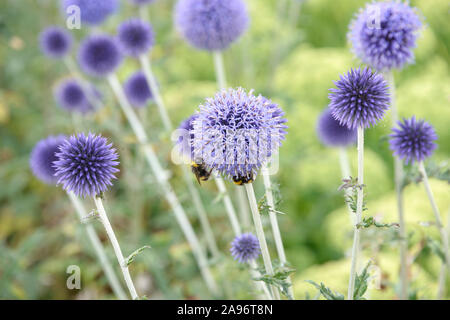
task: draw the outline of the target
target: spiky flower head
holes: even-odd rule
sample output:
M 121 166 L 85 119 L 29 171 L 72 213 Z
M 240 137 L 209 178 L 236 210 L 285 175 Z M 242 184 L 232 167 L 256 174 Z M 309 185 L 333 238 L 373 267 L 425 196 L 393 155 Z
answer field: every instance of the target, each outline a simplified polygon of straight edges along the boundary
M 36 144 L 31 153 L 29 162 L 31 170 L 35 176 L 43 182 L 47 184 L 57 184 L 57 179 L 55 176 L 56 171 L 53 166 L 53 162 L 57 160 L 56 154 L 58 151 L 58 147 L 65 141 L 66 137 L 62 135 L 56 136 L 50 136 L 46 138 L 41 140 Z
M 179 0 L 175 9 L 175 20 L 176 26 L 181 35 L 186 39 L 189 44 L 199 49 L 211 51 L 218 50 L 225 50 L 244 33 L 248 26 L 249 22 L 249 18 L 244 1 L 240 0 Z
M 129 101 L 133 106 L 138 107 L 145 107 L 148 103 L 153 97 L 152 93 L 144 73 L 141 71 L 137 71 L 130 76 L 125 83 L 124 86 L 125 93 Z
M 154 37 L 153 30 L 150 24 L 134 17 L 133 19 L 128 20 L 119 25 L 118 30 L 118 40 L 124 54 L 132 56 L 138 56 L 144 54 L 153 46 L 154 42 Z
M 193 123 L 196 118 L 197 120 L 198 114 L 194 114 L 182 121 L 178 128 L 179 132 L 179 136 L 176 143 L 178 146 L 180 153 L 188 158 L 192 161 L 194 152 L 193 146 L 194 132 L 194 128 Z
M 98 34 L 90 36 L 83 41 L 79 50 L 78 57 L 79 63 L 83 71 L 92 76 L 101 77 L 106 76 L 115 71 L 122 61 L 122 55 L 116 40 L 111 36 Z
M 119 0 L 61 0 L 61 5 L 65 15 L 69 15 L 74 13 L 68 9 L 72 6 L 77 6 L 80 10 L 80 18 L 82 22 L 92 25 L 98 25 L 104 22 L 109 16 L 113 14 L 118 10 L 119 6 Z
M 134 4 L 140 6 L 146 5 L 151 3 L 155 1 L 153 0 L 129 0 Z
M 352 69 L 345 75 L 341 75 L 339 80 L 334 82 L 337 88 L 330 89 L 331 93 L 329 95 L 330 102 L 329 106 L 333 117 L 342 125 L 346 125 L 350 129 L 355 129 L 359 127 L 367 128 L 375 124 L 382 119 L 386 111 L 389 107 L 390 99 L 388 89 L 388 84 L 381 75 L 374 72 L 369 68 L 359 69 Z
M 398 127 L 392 129 L 392 134 L 390 134 L 390 149 L 394 151 L 394 155 L 396 155 L 407 163 L 420 162 L 431 156 L 437 146 L 434 142 L 438 137 L 433 127 L 427 122 L 423 120 L 416 120 L 414 116 L 409 119 L 403 119 L 403 122 L 398 121 Z
M 332 147 L 344 147 L 356 143 L 357 134 L 356 130 L 347 128 L 347 126 L 341 124 L 333 117 L 329 108 L 326 108 L 322 113 L 318 119 L 316 131 L 319 139 L 324 145 Z
M 55 26 L 50 26 L 41 32 L 40 37 L 40 46 L 43 53 L 49 57 L 54 58 L 61 58 L 67 54 L 71 50 L 73 40 L 71 34 L 66 30 L 62 28 Z
M 243 88 L 230 89 L 217 92 L 214 98 L 207 99 L 199 108 L 198 117 L 193 121 L 194 131 L 193 143 L 195 160 L 201 159 L 206 166 L 217 171 L 228 178 L 241 177 L 254 177 L 261 166 L 269 161 L 272 154 L 276 153 L 285 137 L 287 126 L 284 124 L 288 121 L 284 118 L 284 113 L 279 106 L 261 95 L 255 96 L 252 91 L 247 93 Z
M 89 96 L 93 99 L 100 99 L 102 94 L 92 86 L 88 85 L 87 88 L 83 87 L 79 80 L 71 78 L 64 80 L 58 84 L 56 88 L 54 93 L 55 99 L 60 106 L 64 109 L 71 112 L 78 112 L 84 114 L 94 111 L 95 109 L 94 107 L 88 98 Z M 89 95 L 86 94 L 85 90 L 90 90 Z
M 56 171 L 55 175 L 58 179 L 58 184 L 62 185 L 63 189 L 73 192 L 75 195 L 84 197 L 89 196 L 93 197 L 100 194 L 108 189 L 108 186 L 112 186 L 112 180 L 116 179 L 115 173 L 119 171 L 116 167 L 119 164 L 116 149 L 112 148 L 112 144 L 108 144 L 107 139 L 100 135 L 96 135 L 89 133 L 87 136 L 81 132 L 80 134 L 72 136 L 64 141 L 59 147 L 59 152 L 56 153 L 57 159 L 54 163 Z
M 414 55 L 413 50 L 416 46 L 416 40 L 422 25 L 421 20 L 415 8 L 411 8 L 406 2 L 394 1 L 388 2 L 375 2 L 367 4 L 365 8 L 360 11 L 350 25 L 350 29 L 348 37 L 352 44 L 354 53 L 365 63 L 380 71 L 389 70 L 395 68 L 401 68 L 406 64 L 414 62 Z
M 257 259 L 260 254 L 260 247 L 259 242 L 256 236 L 251 233 L 247 233 L 236 236 L 231 244 L 231 248 L 230 250 L 233 257 L 236 260 L 240 263 L 246 263 L 253 260 Z

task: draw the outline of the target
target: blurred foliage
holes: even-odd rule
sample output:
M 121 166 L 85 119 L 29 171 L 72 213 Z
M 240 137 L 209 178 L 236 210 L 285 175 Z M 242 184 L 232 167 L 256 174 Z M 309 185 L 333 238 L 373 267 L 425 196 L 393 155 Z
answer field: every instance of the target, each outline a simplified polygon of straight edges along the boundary
M 53 186 L 45 186 L 32 176 L 28 166 L 29 153 L 38 140 L 52 134 L 92 130 L 108 136 L 118 148 L 121 158 L 120 177 L 106 197 L 107 210 L 120 242 L 125 256 L 146 245 L 152 246 L 137 256 L 130 268 L 140 294 L 151 298 L 211 298 L 202 281 L 189 248 L 143 159 L 135 140 L 106 83 L 92 79 L 105 97 L 105 107 L 96 114 L 83 119 L 66 113 L 54 103 L 52 91 L 55 83 L 68 75 L 62 62 L 47 59 L 38 51 L 38 32 L 50 24 L 64 24 L 55 0 L 20 1 L 2 0 L 0 7 L 0 298 L 29 299 L 73 299 L 114 298 L 101 269 L 64 192 Z M 304 280 L 323 283 L 333 292 L 346 292 L 350 264 L 351 226 L 343 195 L 338 189 L 341 183 L 338 150 L 326 148 L 319 143 L 315 135 L 316 119 L 328 102 L 328 90 L 339 74 L 361 63 L 351 54 L 346 37 L 349 22 L 363 2 L 358 0 L 247 0 L 251 15 L 251 29 L 224 55 L 229 85 L 250 88 L 271 98 L 285 110 L 289 123 L 289 133 L 280 153 L 280 170 L 273 183 L 279 184 L 282 201 L 277 209 L 285 214 L 278 216 L 288 258 L 295 271 L 293 283 L 297 299 L 315 297 L 318 291 Z M 421 10 L 426 24 L 416 50 L 416 63 L 396 72 L 397 102 L 400 116 L 425 118 L 434 125 L 439 136 L 439 147 L 432 158 L 435 163 L 447 162 L 450 152 L 450 132 L 448 128 L 450 90 L 448 0 L 416 0 L 410 2 Z M 151 54 L 154 69 L 170 114 L 176 124 L 192 113 L 205 98 L 213 95 L 217 88 L 211 55 L 190 48 L 175 32 L 172 21 L 173 0 L 159 0 L 147 9 L 156 32 L 156 45 Z M 409 271 L 412 298 L 435 299 L 440 261 L 433 246 L 438 238 L 431 209 L 422 185 L 410 184 L 405 189 L 405 210 L 409 239 L 409 255 L 414 262 Z M 368 215 L 383 223 L 395 223 L 397 219 L 393 181 L 393 160 L 385 138 L 392 126 L 389 113 L 377 127 L 367 130 L 365 156 Z M 223 288 L 227 298 L 254 298 L 255 294 L 248 272 L 229 257 L 229 247 L 233 234 L 222 206 L 211 201 L 217 195 L 213 183 L 205 183 L 201 192 L 222 253 L 219 261 L 211 261 L 214 274 Z M 398 285 L 398 237 L 396 228 L 369 228 L 362 231 L 363 254 L 361 268 L 369 259 L 380 269 L 381 285 L 377 288 L 370 287 L 364 298 L 395 299 Z M 174 169 L 172 182 L 196 229 L 201 229 L 182 181 L 180 169 L 170 164 L 171 139 L 162 132 L 155 105 L 139 111 L 162 162 Z M 432 179 L 431 183 L 445 223 L 450 204 L 448 183 Z M 119 22 L 138 13 L 136 9 L 123 0 L 120 13 L 110 18 L 101 29 L 113 34 Z M 82 273 L 82 291 L 66 289 L 66 267 L 72 264 L 80 266 Z M 118 72 L 122 80 L 138 68 L 138 62 L 128 59 Z M 100 225 L 93 221 L 112 261 L 115 262 L 112 250 Z M 269 225 L 264 219 L 271 253 L 276 253 Z M 356 148 L 350 148 L 351 169 L 356 174 Z M 73 34 L 78 41 L 91 31 L 84 27 Z M 263 184 L 256 180 L 257 197 L 263 196 Z M 86 208 L 92 208 L 94 204 L 86 200 Z M 447 296 L 450 296 L 450 284 L 447 280 Z

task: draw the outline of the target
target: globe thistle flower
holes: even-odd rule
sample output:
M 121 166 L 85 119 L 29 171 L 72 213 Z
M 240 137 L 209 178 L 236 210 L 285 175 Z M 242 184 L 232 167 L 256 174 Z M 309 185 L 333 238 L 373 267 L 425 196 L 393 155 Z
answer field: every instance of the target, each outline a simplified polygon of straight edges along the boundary
M 57 160 L 53 163 L 56 170 L 55 174 L 58 179 L 57 183 L 62 185 L 65 190 L 73 192 L 75 195 L 84 197 L 89 196 L 93 197 L 107 190 L 108 186 L 112 185 L 111 180 L 116 178 L 114 174 L 119 171 L 115 166 L 119 165 L 116 149 L 112 148 L 112 144 L 108 144 L 107 139 L 99 135 L 90 134 L 86 135 L 81 133 L 72 136 L 64 141 L 59 147 L 59 152 L 56 153 Z
M 175 21 L 177 28 L 183 37 L 193 46 L 199 49 L 211 51 L 224 50 L 240 37 L 248 27 L 249 19 L 245 3 L 241 0 L 229 0 L 225 1 L 219 0 L 179 0 L 175 9 Z
M 151 3 L 155 1 L 153 0 L 130 0 L 131 2 L 132 3 L 138 6 L 143 6 Z
M 341 75 L 339 80 L 334 82 L 337 88 L 330 89 L 331 93 L 329 94 L 331 114 L 341 125 L 345 125 L 350 129 L 355 129 L 359 127 L 367 128 L 377 123 L 384 115 L 389 106 L 390 100 L 388 89 L 388 84 L 380 74 L 374 73 L 368 68 L 359 69 L 352 69 L 345 75 Z
M 214 169 L 228 178 L 245 177 L 252 179 L 263 164 L 269 161 L 272 154 L 277 152 L 286 133 L 286 121 L 283 111 L 274 103 L 262 96 L 255 96 L 251 90 L 248 94 L 241 88 L 224 90 L 217 93 L 214 98 L 209 98 L 200 108 L 197 118 L 193 120 L 193 142 L 195 159 L 202 159 L 203 163 L 210 169 Z
M 83 41 L 79 50 L 78 57 L 79 63 L 84 72 L 90 75 L 99 77 L 106 76 L 114 71 L 120 64 L 122 60 L 122 56 L 118 45 L 115 39 L 106 35 L 94 35 L 87 38 Z
M 139 19 L 131 19 L 124 22 L 118 27 L 118 40 L 121 47 L 123 51 L 126 55 L 134 56 L 136 57 L 147 52 L 154 44 L 154 37 L 153 30 L 151 25 Z
M 129 101 L 133 106 L 138 107 L 145 107 L 152 98 L 153 100 L 153 96 L 145 75 L 142 71 L 137 71 L 130 76 L 125 83 L 124 86 L 125 93 Z
M 119 0 L 61 0 L 61 5 L 65 15 L 67 14 L 67 8 L 71 6 L 76 6 L 80 8 L 80 18 L 82 22 L 92 25 L 98 25 L 104 22 L 109 16 L 113 14 L 118 10 L 119 6 Z
M 422 25 L 421 20 L 415 9 L 410 7 L 406 2 L 392 1 L 390 2 L 376 2 L 368 4 L 364 9 L 361 9 L 359 13 L 351 23 L 348 37 L 353 47 L 354 53 L 365 63 L 370 65 L 380 71 L 389 70 L 395 68 L 401 68 L 406 64 L 414 62 L 414 55 L 413 50 L 416 46 L 416 40 L 418 36 L 418 32 Z
M 194 149 L 193 149 L 194 129 L 194 124 L 193 126 L 194 121 L 199 116 L 196 114 L 194 114 L 189 117 L 181 122 L 178 128 L 180 131 L 180 135 L 176 143 L 179 147 L 180 153 L 187 157 L 191 160 L 193 160 Z
M 53 162 L 57 159 L 56 154 L 58 151 L 58 147 L 65 141 L 66 137 L 62 135 L 56 136 L 50 136 L 46 138 L 41 140 L 36 144 L 31 153 L 29 163 L 31 169 L 34 175 L 43 182 L 47 184 L 56 184 L 57 180 L 55 176 L 56 169 L 53 166 Z
M 438 138 L 433 127 L 430 124 L 423 120 L 416 120 L 414 116 L 409 119 L 403 119 L 403 122 L 399 121 L 398 123 L 398 127 L 392 129 L 392 134 L 390 134 L 390 149 L 394 151 L 394 155 L 397 155 L 400 159 L 404 159 L 407 165 L 409 163 L 420 162 L 431 156 L 437 145 L 433 142 Z
M 49 57 L 54 58 L 61 58 L 67 54 L 71 50 L 73 40 L 71 34 L 62 28 L 54 26 L 50 26 L 45 29 L 40 35 L 40 46 L 43 53 Z
M 333 117 L 329 108 L 328 108 L 324 111 L 323 111 L 318 120 L 317 125 L 316 131 L 319 139 L 324 145 L 332 147 L 343 147 L 356 143 L 357 133 L 355 129 L 348 129 L 347 126 L 341 124 Z
M 64 109 L 71 112 L 78 112 L 84 114 L 94 111 L 95 109 L 93 105 L 90 102 L 81 83 L 78 80 L 70 78 L 63 81 L 56 87 L 54 95 L 55 95 L 55 99 L 60 106 Z M 91 96 L 97 99 L 101 99 L 101 93 L 91 86 L 88 90 L 92 90 L 90 91 Z
M 230 248 L 231 253 L 235 260 L 236 260 L 240 263 L 246 263 L 252 260 L 257 259 L 261 252 L 259 242 L 256 236 L 251 233 L 247 233 L 236 236 L 231 245 L 231 250 Z

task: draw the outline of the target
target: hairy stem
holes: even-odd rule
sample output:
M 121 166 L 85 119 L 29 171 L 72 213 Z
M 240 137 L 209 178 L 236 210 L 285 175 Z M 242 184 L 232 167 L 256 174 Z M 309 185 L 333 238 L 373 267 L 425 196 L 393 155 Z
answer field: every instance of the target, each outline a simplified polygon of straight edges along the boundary
M 91 243 L 108 281 L 114 293 L 120 300 L 124 300 L 128 299 L 111 265 L 107 256 L 104 248 L 94 228 L 90 223 L 84 226 L 86 230 L 89 240 Z M 87 216 L 86 211 L 82 203 L 77 196 L 71 192 L 67 192 L 68 196 L 72 203 L 81 222 L 83 223 L 82 219 Z
M 110 223 L 104 208 L 102 201 L 100 197 L 96 196 L 94 199 L 98 212 L 100 220 L 103 225 L 112 245 L 121 270 L 128 289 L 133 300 L 137 299 L 138 295 L 134 286 L 134 284 L 131 278 L 128 267 L 122 253 L 120 246 Z
M 228 193 L 223 180 L 218 174 L 215 178 L 215 181 L 220 194 L 222 195 L 224 204 L 233 229 L 233 232 L 237 235 L 241 234 L 241 229 L 238 218 L 237 217 L 236 212 L 231 201 L 231 199 Z
M 226 78 L 224 65 L 222 53 L 219 51 L 214 51 L 213 54 L 214 63 L 216 75 L 217 83 L 220 90 L 225 89 L 226 87 L 226 82 L 227 84 Z
M 443 299 L 445 295 L 447 271 L 446 264 L 444 261 L 441 266 L 439 277 L 438 295 L 438 299 Z M 447 237 L 450 233 L 450 209 L 448 210 L 447 219 L 447 227 L 446 231 L 447 233 Z M 446 240 L 450 241 L 450 238 Z
M 403 193 L 403 181 L 404 173 L 402 160 L 397 157 L 394 157 L 394 178 L 397 203 L 397 209 L 399 225 L 400 249 L 400 299 L 404 300 L 408 299 L 408 260 L 407 256 L 408 252 L 408 246 L 406 232 L 406 228 L 404 216 Z M 389 83 L 391 94 L 391 112 L 392 126 L 394 127 L 397 123 L 399 119 L 398 111 L 396 103 L 396 94 L 394 76 L 392 71 L 388 71 L 385 75 Z
M 115 94 L 118 101 L 143 149 L 144 155 L 159 184 L 162 187 L 162 191 L 173 211 L 177 221 L 185 236 L 189 243 L 195 257 L 201 273 L 209 290 L 214 294 L 218 294 L 218 289 L 214 279 L 209 269 L 205 253 L 203 251 L 185 212 L 167 179 L 167 174 L 161 165 L 150 143 L 142 125 L 128 101 L 116 75 L 112 74 L 107 78 Z
M 444 227 L 441 218 L 440 213 L 438 208 L 428 180 L 428 177 L 422 160 L 419 164 L 419 170 L 423 178 L 423 183 L 428 197 L 435 217 L 436 226 L 440 233 L 443 250 L 447 267 L 448 269 L 450 266 L 450 259 L 449 246 L 447 230 Z
M 349 280 L 348 293 L 348 300 L 353 300 L 356 273 L 358 257 L 358 251 L 360 239 L 360 231 L 357 226 L 362 220 L 363 200 L 364 193 L 363 189 L 364 177 L 364 127 L 358 127 L 357 132 L 357 139 L 358 161 L 358 178 L 357 199 L 357 203 L 356 220 L 354 226 L 354 234 L 352 250 L 351 265 L 350 276 Z
M 142 55 L 138 57 L 142 67 L 150 88 L 153 97 L 156 104 L 165 129 L 167 132 L 171 132 L 173 129 L 173 127 L 165 106 L 164 102 L 161 96 L 156 80 L 152 71 L 150 62 L 147 56 Z
M 201 226 L 206 239 L 209 249 L 214 256 L 217 257 L 219 253 L 212 229 L 210 224 L 198 190 L 193 183 L 192 178 L 189 174 L 188 169 L 182 165 L 183 177 L 188 189 L 199 217 Z M 166 109 L 165 105 L 159 90 L 156 80 L 152 71 L 150 62 L 147 56 L 141 55 L 139 59 L 148 83 L 158 108 L 161 119 L 164 125 L 165 131 L 169 133 L 173 129 L 171 120 Z
M 269 206 L 269 219 L 271 224 L 272 230 L 273 235 L 278 255 L 281 265 L 286 265 L 287 261 L 280 231 L 276 214 L 272 190 L 270 177 L 268 168 L 265 165 L 262 169 L 263 183 L 264 181 L 266 199 Z M 289 293 L 294 300 L 294 296 L 291 279 L 289 276 L 287 280 L 290 285 L 289 288 Z
M 246 183 L 245 186 L 250 206 L 258 240 L 261 248 L 261 252 L 266 272 L 268 275 L 273 276 L 274 273 L 271 259 L 266 240 L 262 223 L 252 183 Z M 277 288 L 270 285 L 273 297 L 277 300 L 280 300 L 280 294 Z

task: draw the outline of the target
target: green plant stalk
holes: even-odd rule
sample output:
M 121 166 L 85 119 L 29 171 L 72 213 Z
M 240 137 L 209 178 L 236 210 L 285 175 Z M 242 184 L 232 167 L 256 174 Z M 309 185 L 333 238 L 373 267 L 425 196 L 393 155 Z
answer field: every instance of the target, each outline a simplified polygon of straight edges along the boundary
M 357 132 L 357 140 L 358 162 L 358 177 L 357 200 L 357 206 L 356 217 L 354 227 L 354 234 L 352 250 L 351 265 L 350 276 L 349 280 L 348 293 L 348 300 L 353 300 L 356 273 L 358 257 L 358 251 L 360 239 L 360 231 L 357 225 L 361 222 L 362 218 L 363 202 L 363 198 L 364 194 L 362 186 L 364 182 L 364 127 L 358 127 Z
M 197 212 L 202 230 L 205 236 L 207 245 L 210 251 L 215 258 L 218 258 L 219 252 L 212 228 L 208 218 L 207 213 L 204 207 L 199 193 L 197 187 L 193 184 L 192 175 L 190 175 L 186 166 L 182 165 L 183 178 L 191 197 Z M 154 75 L 151 66 L 149 58 L 145 55 L 142 55 L 138 58 L 142 67 L 146 78 L 158 108 L 161 119 L 164 125 L 165 131 L 169 133 L 173 130 L 173 126 L 160 92 Z
M 441 300 L 443 299 L 445 295 L 447 271 L 446 264 L 444 261 L 441 266 L 439 277 L 438 295 L 438 299 Z M 447 237 L 450 233 L 450 209 L 448 210 L 447 219 Z M 450 239 L 446 239 L 449 240 L 450 242 Z
M 267 167 L 268 166 L 264 166 L 261 171 L 265 188 L 265 192 L 267 203 L 269 206 L 269 219 L 271 224 L 273 236 L 275 241 L 278 257 L 282 266 L 285 266 L 287 262 L 286 256 L 280 231 L 276 214 L 270 178 L 269 171 Z M 295 299 L 293 290 L 292 283 L 290 276 L 287 279 L 287 281 L 290 285 L 288 290 L 290 295 Z
M 404 300 L 408 300 L 408 259 L 407 261 L 408 247 L 405 220 L 404 216 L 403 193 L 403 181 L 404 175 L 403 164 L 400 158 L 394 156 L 394 178 L 396 195 L 397 209 L 399 225 L 400 249 L 400 299 Z M 386 73 L 386 77 L 389 83 L 391 94 L 391 110 L 392 126 L 394 127 L 397 123 L 399 119 L 398 111 L 396 103 L 396 94 L 394 77 L 392 71 Z
M 266 272 L 268 275 L 273 276 L 274 274 L 273 268 L 266 240 L 262 223 L 252 183 L 246 183 L 245 186 L 253 219 L 255 227 L 258 240 L 261 248 L 261 252 L 263 259 Z M 280 294 L 278 288 L 271 286 L 272 295 L 276 300 L 280 300 Z
M 441 241 L 443 248 L 445 258 L 445 262 L 447 266 L 447 269 L 450 268 L 450 257 L 449 248 L 448 235 L 446 230 L 443 225 L 441 218 L 440 213 L 438 208 L 431 188 L 423 161 L 419 162 L 419 171 L 423 178 L 423 183 L 428 197 L 435 217 L 435 222 L 438 229 L 440 233 Z
M 104 227 L 110 241 L 112 245 L 121 270 L 128 289 L 133 300 L 138 299 L 138 295 L 134 286 L 134 284 L 131 278 L 128 267 L 123 256 L 119 243 L 117 239 L 110 223 L 103 205 L 101 198 L 95 195 L 94 200 L 98 213 L 100 220 Z
M 126 97 L 122 87 L 116 75 L 112 74 L 108 76 L 108 81 L 124 113 L 138 140 L 142 147 L 144 155 L 153 173 L 162 189 L 162 192 L 166 198 L 174 213 L 177 221 L 185 236 L 193 252 L 203 278 L 208 288 L 213 295 L 218 295 L 219 290 L 209 268 L 206 256 L 201 247 L 199 241 L 185 212 L 171 186 L 168 180 L 166 172 L 162 167 L 156 155 L 144 129 L 136 114 L 129 103 Z
M 124 300 L 128 299 L 110 263 L 105 251 L 104 247 L 99 239 L 94 227 L 90 224 L 84 225 L 84 227 L 102 268 L 109 283 L 114 293 L 120 300 Z M 81 222 L 83 223 L 82 219 L 87 215 L 86 211 L 82 203 L 77 196 L 71 192 L 67 192 L 69 198 Z

